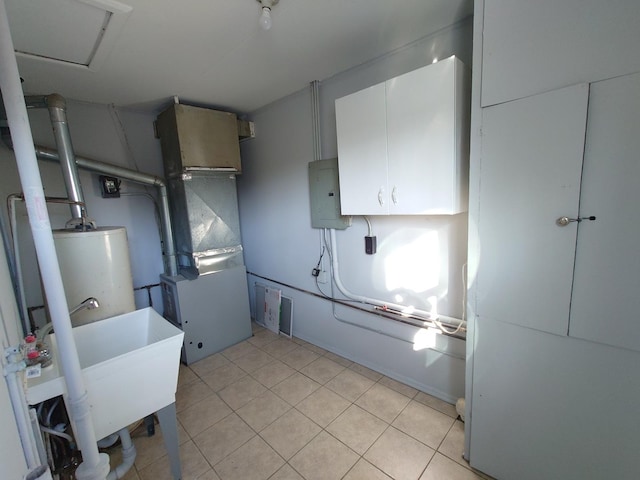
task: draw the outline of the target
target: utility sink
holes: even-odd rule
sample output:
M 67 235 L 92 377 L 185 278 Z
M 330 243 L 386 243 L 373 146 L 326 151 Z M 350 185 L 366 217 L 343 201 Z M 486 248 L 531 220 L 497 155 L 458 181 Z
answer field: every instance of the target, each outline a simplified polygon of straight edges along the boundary
M 180 356 L 184 333 L 161 316 L 150 307 L 72 328 L 89 400 L 96 437 L 103 438 L 134 422 L 175 402 Z M 47 338 L 53 358 L 53 365 L 42 370 L 42 376 L 28 380 L 26 396 L 29 404 L 33 405 L 62 394 L 67 401 L 65 382 L 58 364 L 58 349 L 54 333 Z

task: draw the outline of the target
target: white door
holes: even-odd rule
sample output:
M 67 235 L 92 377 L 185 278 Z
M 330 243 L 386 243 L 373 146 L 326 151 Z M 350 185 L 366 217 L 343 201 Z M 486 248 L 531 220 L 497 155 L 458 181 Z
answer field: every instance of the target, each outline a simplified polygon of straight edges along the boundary
M 485 317 L 563 335 L 567 335 L 577 228 L 556 226 L 556 219 L 563 216 L 575 218 L 578 212 L 589 86 L 581 84 L 483 109 L 482 146 L 482 166 L 480 176 L 479 237 L 482 241 L 479 271 L 477 278 L 477 313 L 480 318 Z
M 387 187 L 387 146 L 385 85 L 382 83 L 339 99 L 335 101 L 341 208 L 342 215 L 375 215 L 388 214 L 389 203 Z
M 572 336 L 640 351 L 640 90 L 640 73 L 591 84 L 591 88 L 580 207 L 581 216 L 596 216 L 596 221 L 583 221 L 576 227 L 579 231 L 569 332 Z

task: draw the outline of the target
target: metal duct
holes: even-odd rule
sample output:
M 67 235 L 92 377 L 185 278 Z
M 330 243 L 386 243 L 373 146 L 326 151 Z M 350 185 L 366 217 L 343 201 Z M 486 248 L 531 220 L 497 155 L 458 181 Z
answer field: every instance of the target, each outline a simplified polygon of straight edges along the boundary
M 194 278 L 200 275 L 214 272 L 244 264 L 241 240 L 235 174 L 190 172 L 183 175 L 179 178 L 169 178 L 168 185 L 176 236 L 176 247 L 180 272 L 188 278 Z
M 84 205 L 84 198 L 74 157 L 75 157 L 71 140 L 66 114 L 66 101 L 60 94 L 52 94 L 44 96 L 25 96 L 25 101 L 27 108 L 48 108 L 56 144 L 59 155 L 65 185 L 69 199 L 76 203 L 70 204 L 72 219 L 83 219 L 87 216 Z M 84 221 L 80 224 L 84 225 Z
M 177 275 L 177 267 L 173 231 L 169 210 L 169 205 L 167 191 L 167 187 L 163 179 L 159 177 L 118 166 L 86 158 L 75 156 L 73 162 L 75 166 L 97 173 L 122 178 L 137 183 L 153 186 L 158 188 L 160 196 L 160 219 L 163 235 L 163 240 L 164 246 L 163 253 L 165 257 L 165 273 L 172 276 Z M 60 157 L 57 151 L 53 149 L 41 146 L 35 146 L 35 151 L 38 158 L 44 160 L 60 162 Z

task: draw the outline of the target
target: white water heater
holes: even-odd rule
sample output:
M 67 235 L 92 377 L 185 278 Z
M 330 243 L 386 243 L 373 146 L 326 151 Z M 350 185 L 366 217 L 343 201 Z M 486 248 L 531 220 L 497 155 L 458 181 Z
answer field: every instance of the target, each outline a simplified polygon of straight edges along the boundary
M 103 227 L 88 231 L 56 230 L 53 235 L 66 297 L 70 309 L 79 304 L 89 297 L 95 297 L 99 303 L 99 308 L 91 310 L 82 310 L 70 317 L 74 327 L 135 310 L 134 295 L 126 230 L 124 227 Z

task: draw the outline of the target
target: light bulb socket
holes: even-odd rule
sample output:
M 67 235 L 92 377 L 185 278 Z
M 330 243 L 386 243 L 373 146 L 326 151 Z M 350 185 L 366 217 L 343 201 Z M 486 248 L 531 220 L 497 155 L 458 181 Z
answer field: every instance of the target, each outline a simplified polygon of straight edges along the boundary
M 262 7 L 272 8 L 273 7 L 279 3 L 279 0 L 256 0 L 257 2 L 261 4 Z

